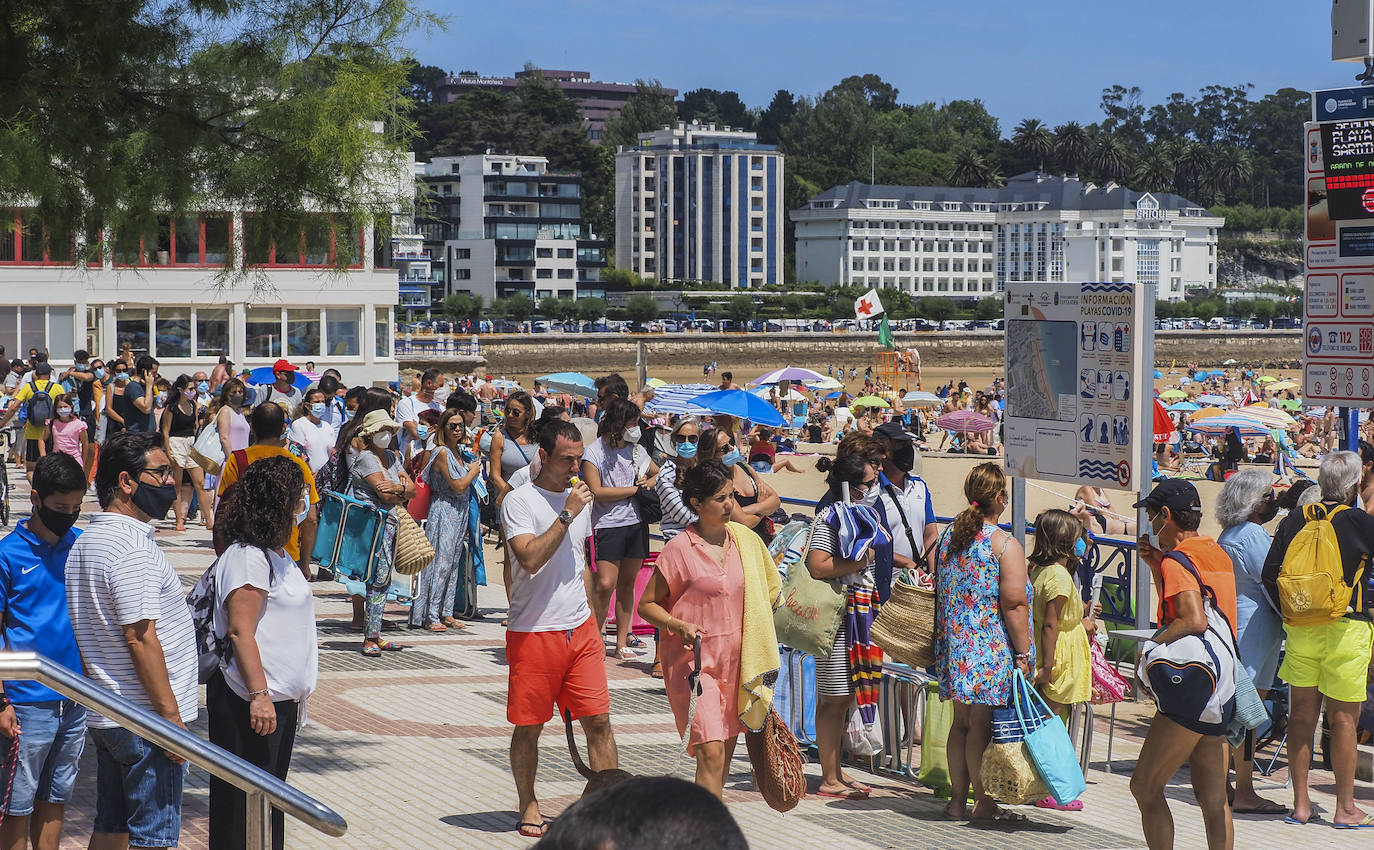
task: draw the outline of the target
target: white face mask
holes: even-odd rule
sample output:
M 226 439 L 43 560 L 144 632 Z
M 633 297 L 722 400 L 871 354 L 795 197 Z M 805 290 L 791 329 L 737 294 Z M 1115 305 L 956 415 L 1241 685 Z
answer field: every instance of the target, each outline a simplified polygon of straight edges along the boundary
M 629 444 L 637 444 L 641 437 L 641 429 L 637 426 L 625 430 L 623 434 L 624 440 Z
M 295 524 L 299 525 L 307 519 L 309 514 L 309 504 L 303 501 L 297 505 L 302 509 L 295 514 Z
M 857 502 L 860 504 L 870 506 L 875 505 L 880 496 L 880 489 L 875 485 L 870 491 L 865 493 L 863 497 Z
M 384 449 L 390 446 L 393 437 L 389 431 L 380 431 L 372 437 L 372 444 L 378 448 Z

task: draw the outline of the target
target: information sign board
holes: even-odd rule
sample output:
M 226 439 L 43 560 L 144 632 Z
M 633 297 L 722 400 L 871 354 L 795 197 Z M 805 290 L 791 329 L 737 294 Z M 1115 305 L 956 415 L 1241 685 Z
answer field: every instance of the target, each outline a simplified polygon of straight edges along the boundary
M 1006 386 L 1003 437 L 1009 476 L 1138 491 L 1151 472 L 1140 468 L 1143 453 L 1153 439 L 1153 365 L 1145 362 L 1142 343 L 1153 331 L 1154 287 L 1127 283 L 1006 283 L 1005 340 Z

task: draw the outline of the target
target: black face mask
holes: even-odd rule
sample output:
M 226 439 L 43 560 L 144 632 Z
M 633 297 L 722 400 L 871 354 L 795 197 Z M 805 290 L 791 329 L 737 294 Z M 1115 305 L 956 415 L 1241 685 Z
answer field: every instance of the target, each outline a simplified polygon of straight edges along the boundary
M 80 510 L 69 514 L 60 512 L 44 506 L 40 503 L 35 510 L 34 513 L 44 527 L 61 540 L 79 518 Z
M 174 485 L 153 486 L 140 482 L 138 487 L 131 496 L 132 503 L 153 520 L 161 520 L 165 518 L 168 511 L 176 499 L 177 489 Z
M 916 456 L 915 444 L 907 443 L 895 449 L 892 455 L 892 461 L 894 466 L 905 473 L 909 473 L 914 469 Z
M 1263 525 L 1274 519 L 1278 512 L 1279 506 L 1276 500 L 1271 498 L 1264 500 L 1263 505 L 1257 513 L 1259 524 Z

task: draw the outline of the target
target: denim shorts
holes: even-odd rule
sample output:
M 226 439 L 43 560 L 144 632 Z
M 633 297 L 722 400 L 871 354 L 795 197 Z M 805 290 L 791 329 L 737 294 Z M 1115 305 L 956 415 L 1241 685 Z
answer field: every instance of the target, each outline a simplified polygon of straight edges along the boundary
M 93 831 L 99 833 L 128 833 L 130 845 L 138 847 L 175 847 L 179 839 L 185 766 L 171 762 L 162 749 L 132 732 L 121 728 L 101 729 L 91 728 L 90 733 L 97 755 L 97 797 Z
M 65 804 L 71 796 L 78 770 L 78 763 L 84 748 L 86 709 L 72 700 L 58 700 L 27 704 L 13 704 L 20 725 L 19 757 L 14 769 L 13 789 L 5 812 L 12 816 L 27 816 L 33 813 L 36 802 Z M 9 751 L 9 739 L 1 738 L 5 756 Z

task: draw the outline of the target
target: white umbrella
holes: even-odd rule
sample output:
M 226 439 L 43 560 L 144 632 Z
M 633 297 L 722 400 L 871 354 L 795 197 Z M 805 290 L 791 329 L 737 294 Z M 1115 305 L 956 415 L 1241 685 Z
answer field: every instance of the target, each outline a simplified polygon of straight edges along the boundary
M 907 393 L 901 400 L 905 404 L 920 406 L 937 406 L 943 404 L 943 400 L 934 394 L 928 391 L 916 391 Z

